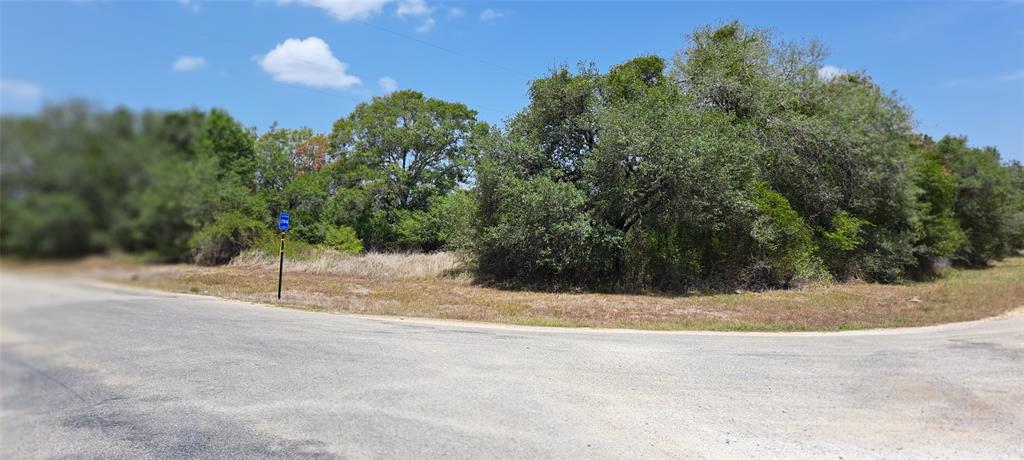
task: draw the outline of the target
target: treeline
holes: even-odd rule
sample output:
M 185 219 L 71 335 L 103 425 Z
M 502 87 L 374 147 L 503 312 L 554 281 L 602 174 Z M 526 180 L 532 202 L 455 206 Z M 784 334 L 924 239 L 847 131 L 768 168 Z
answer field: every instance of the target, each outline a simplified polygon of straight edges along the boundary
M 0 204 L 0 246 L 4 253 L 33 257 L 73 256 L 114 249 L 206 264 L 224 263 L 245 248 L 270 242 L 277 213 L 292 212 L 292 239 L 349 252 L 461 250 L 473 255 L 480 279 L 519 285 L 610 290 L 667 290 L 787 287 L 804 280 L 859 277 L 883 283 L 927 276 L 949 262 L 979 267 L 1024 248 L 1024 166 L 1002 163 L 995 149 L 969 147 L 965 138 L 947 137 L 937 142 L 915 132 L 908 107 L 858 72 L 824 79 L 819 73 L 825 53 L 821 45 L 780 43 L 765 33 L 734 23 L 697 29 L 672 61 L 644 55 L 602 72 L 592 66 L 556 69 L 529 85 L 530 104 L 499 129 L 481 122 L 466 105 L 427 98 L 415 91 L 401 91 L 361 104 L 335 123 L 330 133 L 273 128 L 261 134 L 246 128 L 223 111 L 150 112 L 100 111 L 78 101 L 46 108 L 39 116 L 0 119 L 2 200 Z
M 341 251 L 433 251 L 446 246 L 467 245 L 474 202 L 471 192 L 462 188 L 473 171 L 471 136 L 488 130 L 465 105 L 425 98 L 418 92 L 402 91 L 357 107 L 352 114 L 337 121 L 329 135 L 307 129 L 270 129 L 262 135 L 244 127 L 223 110 L 133 114 L 124 108 L 104 113 L 81 101 L 47 107 L 36 117 L 5 117 L 2 121 L 2 221 L 0 235 L 4 252 L 31 257 L 67 257 L 114 249 L 147 254 L 157 260 L 217 264 L 226 262 L 245 248 L 271 240 L 279 212 L 290 211 L 292 219 L 291 239 L 306 243 L 330 246 Z

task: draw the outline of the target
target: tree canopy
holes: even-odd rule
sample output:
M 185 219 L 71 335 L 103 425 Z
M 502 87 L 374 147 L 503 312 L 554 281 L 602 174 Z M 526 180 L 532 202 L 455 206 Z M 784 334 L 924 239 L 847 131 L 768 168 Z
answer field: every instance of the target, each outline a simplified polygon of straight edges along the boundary
M 103 110 L 78 100 L 50 106 L 37 115 L 0 117 L 0 251 L 26 257 L 65 257 L 114 250 L 151 254 L 155 259 L 217 264 L 269 239 L 279 212 L 292 212 L 292 238 L 344 252 L 461 250 L 472 256 L 480 279 L 516 285 L 607 290 L 670 290 L 789 287 L 809 280 L 861 278 L 884 283 L 931 276 L 948 262 L 979 267 L 1024 248 L 1024 166 L 1003 162 L 995 149 L 971 147 L 964 137 L 949 136 L 937 141 L 916 132 L 909 108 L 863 73 L 819 76 L 827 50 L 819 43 L 789 44 L 766 32 L 734 22 L 695 30 L 675 57 L 639 56 L 603 71 L 591 64 L 559 66 L 528 84 L 529 103 L 499 128 L 480 121 L 470 107 L 405 89 L 364 102 L 336 121 L 329 133 L 272 126 L 263 133 L 243 125 L 224 110 L 134 113 L 124 108 Z

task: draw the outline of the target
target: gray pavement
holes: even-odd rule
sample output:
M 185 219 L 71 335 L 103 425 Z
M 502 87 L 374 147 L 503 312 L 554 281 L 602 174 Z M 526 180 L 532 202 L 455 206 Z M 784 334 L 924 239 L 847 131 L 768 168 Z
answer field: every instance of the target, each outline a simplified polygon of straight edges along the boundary
M 313 313 L 196 296 L 170 294 L 5 274 L 0 281 L 0 458 L 256 458 L 260 457 L 393 458 L 590 458 L 1024 458 L 1024 314 L 930 328 L 826 334 L 672 333 L 526 328 L 416 320 L 383 319 Z

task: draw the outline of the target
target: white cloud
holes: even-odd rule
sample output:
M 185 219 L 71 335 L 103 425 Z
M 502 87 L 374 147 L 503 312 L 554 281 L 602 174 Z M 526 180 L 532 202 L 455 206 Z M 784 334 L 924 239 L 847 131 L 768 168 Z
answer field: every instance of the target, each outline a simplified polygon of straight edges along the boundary
M 426 3 L 424 0 L 402 0 L 399 4 L 396 13 L 396 15 L 400 17 L 411 16 L 425 16 L 430 14 L 432 10 Z
M 0 81 L 0 100 L 7 100 L 7 102 L 30 103 L 39 102 L 43 97 L 44 93 L 43 89 L 40 85 L 30 82 L 4 79 Z
M 818 76 L 821 80 L 826 81 L 830 81 L 839 76 L 845 75 L 849 73 L 848 71 L 842 68 L 830 65 L 825 65 L 818 69 Z
M 193 13 L 198 13 L 202 11 L 202 7 L 197 1 L 193 0 L 178 0 L 179 5 L 183 8 Z
M 304 40 L 289 38 L 262 57 L 259 62 L 262 69 L 272 76 L 275 81 L 300 84 L 312 87 L 345 89 L 361 84 L 360 78 L 347 73 L 347 65 L 336 58 L 332 53 L 329 46 L 319 37 L 310 37 Z
M 492 21 L 505 16 L 504 12 L 488 8 L 480 12 L 480 19 L 484 21 Z
M 432 17 L 427 17 L 423 22 L 423 23 L 415 28 L 415 31 L 419 33 L 425 33 L 431 30 L 436 23 Z
M 287 5 L 296 3 L 316 7 L 325 10 L 332 16 L 338 20 L 344 22 L 356 19 L 363 20 L 380 13 L 384 5 L 392 0 L 277 0 L 280 5 Z
M 195 56 L 182 56 L 176 59 L 172 65 L 172 70 L 179 72 L 187 72 L 201 69 L 206 67 L 207 63 L 203 57 Z
M 386 93 L 390 93 L 396 91 L 398 88 L 398 82 L 394 79 L 390 77 L 385 76 L 378 79 L 378 84 L 382 90 Z
M 412 17 L 416 17 L 423 18 L 422 22 L 414 30 L 419 33 L 425 33 L 431 30 L 437 22 L 432 18 L 433 8 L 429 7 L 424 0 L 401 0 L 397 7 L 396 14 L 399 18 Z
M 449 16 L 455 18 L 460 17 L 464 15 L 464 11 L 461 9 L 457 7 L 453 7 L 449 9 Z
M 432 29 L 436 23 L 432 15 L 435 9 L 427 4 L 426 0 L 277 0 L 278 5 L 288 5 L 297 4 L 310 6 L 322 9 L 339 21 L 344 22 L 355 20 L 366 20 L 381 13 L 385 5 L 397 1 L 396 16 L 402 18 L 411 17 L 423 19 L 415 29 L 417 32 L 424 33 Z

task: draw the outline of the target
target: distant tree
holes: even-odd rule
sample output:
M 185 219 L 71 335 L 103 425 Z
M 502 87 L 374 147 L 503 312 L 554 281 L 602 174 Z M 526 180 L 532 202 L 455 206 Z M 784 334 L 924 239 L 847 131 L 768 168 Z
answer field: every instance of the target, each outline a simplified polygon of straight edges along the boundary
M 219 166 L 220 176 L 227 174 L 234 174 L 247 186 L 255 188 L 257 179 L 256 174 L 258 163 L 254 150 L 255 134 L 252 130 L 244 128 L 241 124 L 225 111 L 220 109 L 213 109 L 206 118 L 198 142 L 198 150 L 201 155 L 206 155 L 216 159 Z
M 37 117 L 9 116 L 0 117 L 0 210 L 4 218 L 0 220 L 0 243 L 4 251 L 33 256 L 60 257 L 73 256 L 113 247 L 133 248 L 127 238 L 128 223 L 138 206 L 135 191 L 147 183 L 145 168 L 161 151 L 152 141 L 139 135 L 135 117 L 125 108 L 104 112 L 83 101 L 70 101 L 64 104 L 48 105 Z
M 980 266 L 1007 256 L 1020 249 L 1024 244 L 1021 240 L 1021 198 L 1024 192 L 1020 187 L 1019 177 L 1015 177 L 1018 166 L 1005 167 L 1001 164 L 999 154 L 994 148 L 970 148 L 965 137 L 947 137 L 936 143 L 936 148 L 957 178 L 953 201 L 953 214 L 966 236 L 966 242 L 957 252 L 956 257 L 966 264 Z

